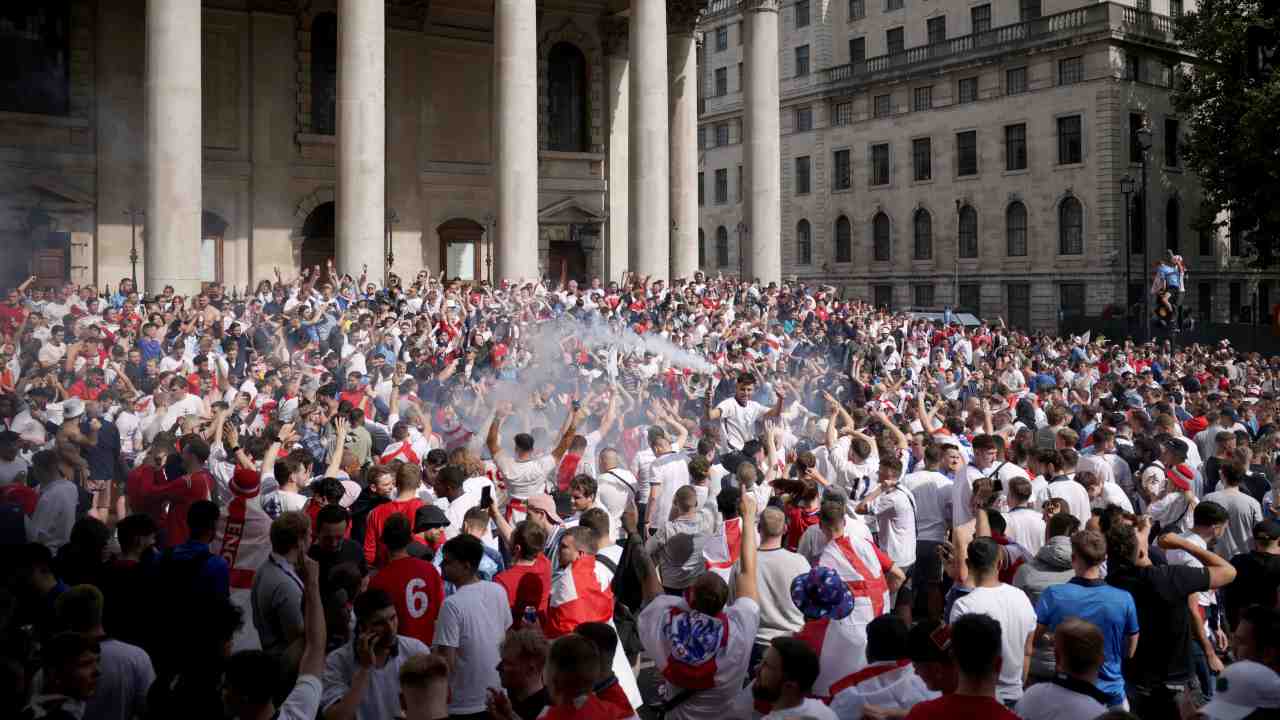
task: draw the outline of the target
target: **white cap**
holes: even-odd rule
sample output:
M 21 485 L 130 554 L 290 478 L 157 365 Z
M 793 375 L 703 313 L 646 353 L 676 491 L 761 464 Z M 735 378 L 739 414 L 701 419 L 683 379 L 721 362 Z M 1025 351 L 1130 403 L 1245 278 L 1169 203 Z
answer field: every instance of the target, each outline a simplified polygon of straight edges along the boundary
M 83 401 L 78 398 L 72 397 L 63 402 L 63 420 L 70 420 L 83 415 L 85 410 Z
M 1241 720 L 1259 709 L 1280 709 L 1280 675 L 1266 666 L 1252 661 L 1240 661 L 1228 666 L 1217 680 L 1217 691 L 1212 701 L 1200 709 L 1201 716 L 1213 720 Z

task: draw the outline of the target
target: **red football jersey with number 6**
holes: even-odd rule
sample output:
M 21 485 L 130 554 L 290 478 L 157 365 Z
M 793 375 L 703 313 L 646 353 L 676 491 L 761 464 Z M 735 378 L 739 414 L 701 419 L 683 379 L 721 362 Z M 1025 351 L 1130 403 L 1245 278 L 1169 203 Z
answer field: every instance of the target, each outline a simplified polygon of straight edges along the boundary
M 444 584 L 437 570 L 431 563 L 412 557 L 405 556 L 390 562 L 374 576 L 369 585 L 371 589 L 381 589 L 391 597 L 397 612 L 399 634 L 419 640 L 428 646 L 432 645 L 436 621 L 444 598 Z

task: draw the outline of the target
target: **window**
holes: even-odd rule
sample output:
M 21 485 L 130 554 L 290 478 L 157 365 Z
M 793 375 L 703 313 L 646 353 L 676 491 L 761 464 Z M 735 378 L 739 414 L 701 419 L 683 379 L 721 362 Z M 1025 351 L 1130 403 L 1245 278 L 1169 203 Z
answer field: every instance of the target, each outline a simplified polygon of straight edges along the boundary
M 742 203 L 744 199 L 744 170 L 742 165 L 737 165 L 736 182 L 736 203 Z
M 840 263 L 847 263 L 852 262 L 852 229 L 851 224 L 846 216 L 841 215 L 837 220 L 835 224 L 835 262 Z
M 795 28 L 807 27 L 810 23 L 810 4 L 809 0 L 797 0 L 794 5 Z
M 1208 282 L 1201 282 L 1198 286 L 1198 296 L 1197 309 L 1199 317 L 1201 323 L 1209 323 L 1212 319 L 1212 283 Z
M 737 45 L 740 46 L 744 45 L 745 38 L 744 27 L 744 22 L 741 20 L 739 20 L 736 25 L 737 33 Z
M 1020 0 L 1019 5 L 1019 17 L 1022 22 L 1038 19 L 1042 16 L 1041 4 L 1041 0 Z
M 1129 159 L 1131 163 L 1140 163 L 1143 158 L 1143 152 L 1141 144 L 1139 131 L 1146 125 L 1146 118 L 1144 114 L 1140 113 L 1128 113 L 1129 147 Z
M 705 205 L 704 178 L 704 173 L 699 171 L 697 175 L 698 197 L 698 204 L 700 207 Z
M 1184 11 L 1183 0 L 1169 0 L 1169 16 L 1175 19 L 1182 17 Z
M 707 128 L 704 126 L 698 126 L 697 145 L 699 149 L 707 149 Z
M 1160 68 L 1159 85 L 1171 88 L 1174 86 L 1177 75 L 1175 66 L 1168 63 L 1161 63 Z
M 740 92 L 745 90 L 745 67 L 743 62 L 739 62 L 737 65 L 738 76 L 739 78 L 739 84 L 738 88 Z
M 1026 257 L 1028 248 L 1027 237 L 1027 211 L 1025 205 L 1019 201 L 1013 201 L 1006 207 L 1006 229 L 1007 255 L 1011 257 Z
M 961 78 L 958 82 L 958 100 L 960 104 L 976 102 L 978 96 L 978 77 L 971 77 L 969 78 Z
M 959 226 L 958 243 L 959 257 L 970 259 L 978 257 L 978 223 L 976 211 L 972 206 L 966 204 L 961 207 L 959 213 Z
M 833 153 L 833 163 L 832 190 L 846 190 L 851 188 L 851 162 L 850 151 L 847 149 L 838 150 Z
M 874 285 L 872 289 L 873 291 L 873 307 L 891 310 L 893 305 L 892 298 L 892 285 Z
M 1141 80 L 1141 57 L 1135 53 L 1125 52 L 1123 60 L 1123 79 L 1129 81 L 1137 81 Z
M 860 63 L 866 60 L 866 37 L 857 37 L 849 39 L 849 47 L 850 63 Z
M 928 260 L 932 259 L 933 242 L 931 213 L 921 207 L 914 212 L 913 223 L 914 245 L 913 259 L 918 260 Z
M 912 142 L 913 181 L 926 181 L 931 179 L 931 138 L 916 138 Z
M 705 234 L 703 230 L 699 227 L 698 236 L 698 263 L 699 267 L 705 267 L 706 263 L 706 251 Z
M 727 67 L 716 68 L 714 81 L 715 85 L 715 95 L 718 97 L 727 95 L 728 92 Z
M 919 87 L 913 89 L 913 98 L 912 109 L 916 112 L 921 112 L 929 110 L 932 104 L 931 93 L 933 87 L 929 86 Z
M 1214 242 L 1216 229 L 1212 227 L 1202 227 L 1198 229 L 1198 252 L 1200 256 L 1207 257 L 1212 257 L 1214 254 Z
M 1164 162 L 1167 167 L 1178 167 L 1180 158 L 1179 147 L 1180 139 L 1179 134 L 1179 121 L 1175 118 L 1165 118 L 1164 125 Z
M 968 312 L 980 317 L 980 284 L 959 284 L 959 296 L 956 310 L 963 312 Z
M 554 151 L 585 152 L 589 150 L 589 135 L 587 67 L 586 57 L 578 47 L 567 42 L 557 42 L 549 52 L 547 76 L 549 149 Z
M 728 46 L 728 26 L 726 25 L 715 28 L 715 48 L 717 52 L 722 52 L 727 50 Z
M 795 169 L 795 192 L 799 195 L 809 194 L 811 192 L 810 171 L 810 156 L 796 157 L 794 161 Z
M 1237 281 L 1233 281 L 1229 283 L 1229 304 L 1230 322 L 1234 323 L 1242 320 L 1240 316 L 1243 303 L 1242 297 L 1243 295 L 1241 282 Z
M 1058 140 L 1058 164 L 1077 164 L 1082 162 L 1083 155 L 1082 150 L 1082 139 L 1081 116 L 1076 115 L 1057 118 Z
M 1059 60 L 1058 64 L 1059 76 L 1059 85 L 1066 85 L 1081 82 L 1084 78 L 1083 57 L 1074 57 Z
M 311 29 L 311 102 L 312 132 L 321 135 L 333 135 L 336 131 L 337 32 L 337 19 L 335 13 L 325 12 L 314 17 Z M 22 109 L 26 112 L 34 112 L 30 109 Z
M 1024 65 L 1023 67 L 1011 68 L 1006 71 L 1006 91 L 1009 95 L 1024 93 L 1027 89 L 1027 69 Z
M 972 7 L 971 12 L 972 32 L 975 34 L 988 32 L 991 28 L 991 4 L 984 4 Z
M 887 94 L 875 96 L 873 102 L 873 117 L 880 118 L 889 116 L 891 113 L 891 95 Z
M 887 12 L 904 9 L 904 0 L 886 0 L 885 5 L 885 11 Z
M 865 17 L 865 0 L 849 0 L 848 7 L 848 19 L 851 20 L 860 19 Z
M 730 141 L 729 127 L 729 123 L 718 123 L 715 127 L 715 133 L 716 147 L 720 147 L 728 145 Z
M 939 16 L 933 17 L 927 19 L 927 44 L 932 45 L 943 43 L 946 39 L 946 18 L 944 14 Z
M 1081 317 L 1085 314 L 1085 285 L 1081 283 L 1064 283 L 1059 286 L 1060 294 L 1060 315 L 1063 320 Z
M 797 265 L 812 265 L 812 249 L 811 228 L 810 224 L 807 220 L 801 219 L 797 225 L 796 235 L 797 239 Z
M 795 130 L 798 132 L 805 132 L 813 129 L 813 115 L 811 106 L 804 106 L 796 109 L 795 114 Z
M 715 203 L 720 205 L 727 204 L 728 200 L 728 170 L 723 168 L 715 170 Z
M 898 54 L 904 52 L 905 46 L 904 29 L 901 27 L 886 29 L 886 45 L 888 54 Z
M 1229 229 L 1229 253 L 1231 257 L 1242 257 L 1244 254 L 1244 237 L 1245 233 L 1237 228 L 1233 222 Z
M 918 308 L 931 308 L 934 304 L 934 285 L 930 284 L 912 284 L 913 305 Z
M 1059 204 L 1059 253 L 1063 255 L 1083 255 L 1083 211 L 1081 203 L 1074 197 L 1068 196 Z
M 890 146 L 886 144 L 876 144 L 871 147 L 871 186 L 877 186 L 888 185 L 890 181 Z
M 1140 12 L 1149 13 L 1151 10 L 1151 0 L 1136 0 L 1136 4 L 1137 8 Z
M 1006 171 L 1012 171 L 1023 170 L 1027 168 L 1026 123 L 1005 126 L 1005 145 Z
M 724 226 L 719 226 L 716 232 L 716 254 L 717 266 L 722 268 L 729 266 L 729 253 L 728 232 Z
M 1130 210 L 1131 222 L 1131 233 L 1130 250 L 1132 255 L 1139 255 L 1145 253 L 1147 223 L 1144 214 L 1145 203 L 1141 191 L 1134 194 Z
M 956 133 L 957 175 L 962 176 L 969 176 L 976 175 L 978 171 L 977 150 L 976 131 L 971 130 Z
M 873 219 L 872 230 L 873 257 L 875 261 L 888 262 L 891 256 L 890 239 L 890 222 L 888 216 L 882 212 L 878 212 Z
M 1026 283 L 1012 283 L 1007 286 L 1009 325 L 1014 328 L 1026 330 L 1030 327 L 1030 285 Z
M 810 54 L 808 45 L 795 47 L 795 76 L 800 77 L 809 75 L 809 62 Z
M 1169 198 L 1166 204 L 1165 219 L 1166 241 L 1166 249 L 1176 254 L 1179 252 L 1180 238 L 1180 207 L 1176 198 Z
M 852 124 L 853 112 L 853 105 L 851 101 L 841 101 L 833 104 L 831 114 L 831 126 L 846 126 Z

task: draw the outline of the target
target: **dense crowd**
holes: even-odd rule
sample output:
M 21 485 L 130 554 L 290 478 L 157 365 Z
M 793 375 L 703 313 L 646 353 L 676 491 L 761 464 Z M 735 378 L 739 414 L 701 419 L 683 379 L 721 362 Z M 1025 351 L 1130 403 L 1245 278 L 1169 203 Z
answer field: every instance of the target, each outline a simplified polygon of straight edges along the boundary
M 19 286 L 0 305 L 0 716 L 30 718 L 463 719 L 942 718 L 1260 718 L 1280 715 L 1280 500 L 1280 360 L 1218 348 L 1028 333 L 997 320 L 967 325 L 872 307 L 822 285 L 753 283 L 701 275 L 669 284 L 629 274 L 620 282 L 482 282 L 339 276 L 331 265 L 230 292 L 214 284 L 198 295 L 140 294 L 127 278 L 114 289 Z

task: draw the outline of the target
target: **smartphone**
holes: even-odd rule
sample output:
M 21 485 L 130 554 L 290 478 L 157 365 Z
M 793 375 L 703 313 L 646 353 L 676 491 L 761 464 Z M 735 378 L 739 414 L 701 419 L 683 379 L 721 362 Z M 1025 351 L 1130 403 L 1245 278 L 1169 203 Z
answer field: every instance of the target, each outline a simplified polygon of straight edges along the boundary
M 479 507 L 486 510 L 490 508 L 493 504 L 491 486 L 486 486 L 482 489 Z

